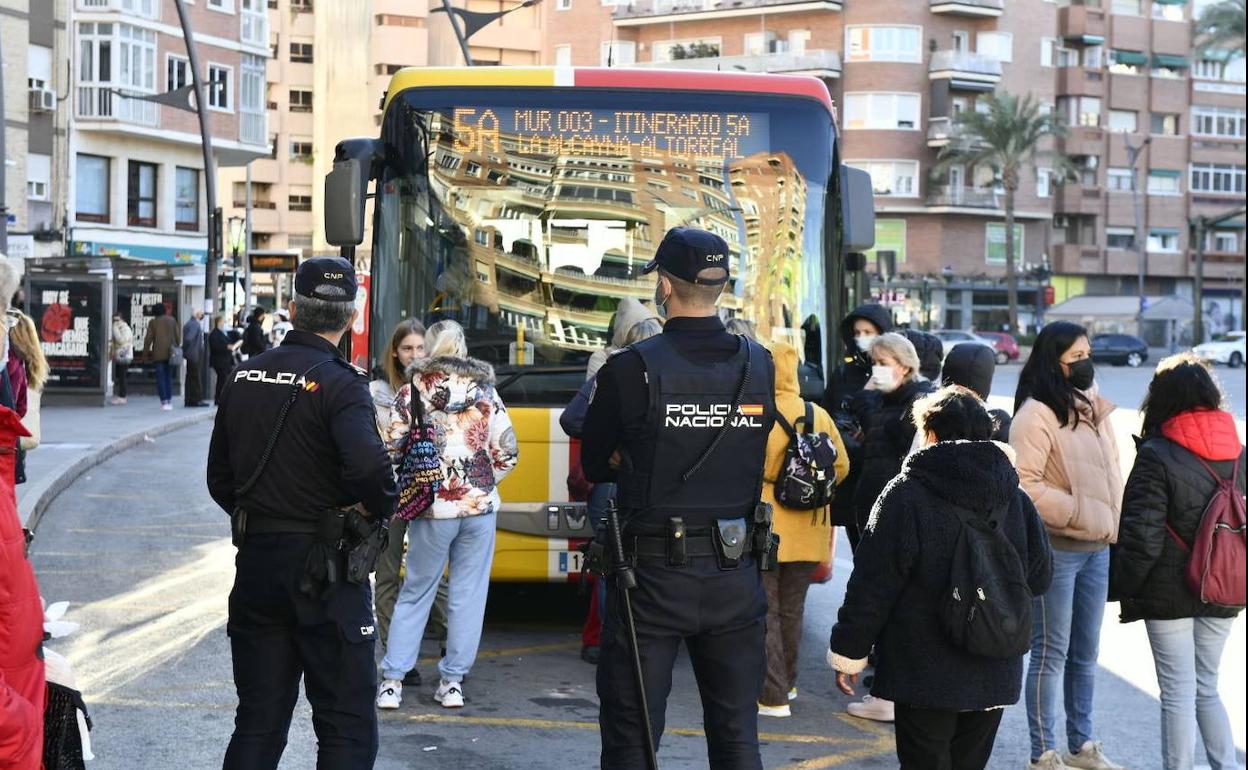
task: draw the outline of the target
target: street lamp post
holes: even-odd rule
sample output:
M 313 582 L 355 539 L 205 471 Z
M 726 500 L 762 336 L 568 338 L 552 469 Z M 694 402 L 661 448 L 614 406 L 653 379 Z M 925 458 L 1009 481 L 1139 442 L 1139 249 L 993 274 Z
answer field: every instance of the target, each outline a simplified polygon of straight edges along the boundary
M 235 277 L 240 267 L 240 252 L 246 260 L 245 237 L 245 221 L 243 217 L 233 216 L 228 219 L 228 244 L 231 250 L 231 259 Z M 236 277 L 232 283 L 231 296 L 236 295 Z M 249 298 L 244 296 L 242 303 L 244 310 L 248 308 Z
M 1143 337 L 1144 313 L 1146 309 L 1145 283 L 1146 275 L 1146 246 L 1147 236 L 1142 231 L 1143 224 L 1142 199 L 1140 194 L 1139 175 L 1137 168 L 1137 162 L 1144 149 L 1151 143 L 1151 137 L 1144 138 L 1140 145 L 1132 146 L 1128 134 L 1124 133 L 1124 143 L 1127 154 L 1127 160 L 1131 170 L 1131 188 L 1135 229 L 1135 245 L 1137 254 L 1138 278 L 1137 336 Z

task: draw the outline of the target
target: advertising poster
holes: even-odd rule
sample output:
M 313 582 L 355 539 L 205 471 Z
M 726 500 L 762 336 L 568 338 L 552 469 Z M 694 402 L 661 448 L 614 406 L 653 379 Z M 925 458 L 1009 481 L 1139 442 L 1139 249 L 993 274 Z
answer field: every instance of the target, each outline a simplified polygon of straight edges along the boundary
M 119 282 L 117 286 L 115 310 L 130 327 L 134 336 L 135 358 L 129 369 L 128 378 L 131 383 L 155 382 L 154 366 L 144 361 L 142 354 L 148 327 L 154 317 L 153 305 L 164 304 L 167 313 L 175 319 L 180 318 L 178 286 L 174 284 L 158 284 Z
M 50 367 L 49 383 L 56 388 L 102 389 L 102 367 L 103 321 L 102 317 L 103 285 L 96 281 L 56 281 L 33 279 L 30 283 L 28 302 L 30 314 L 38 325 L 41 345 Z

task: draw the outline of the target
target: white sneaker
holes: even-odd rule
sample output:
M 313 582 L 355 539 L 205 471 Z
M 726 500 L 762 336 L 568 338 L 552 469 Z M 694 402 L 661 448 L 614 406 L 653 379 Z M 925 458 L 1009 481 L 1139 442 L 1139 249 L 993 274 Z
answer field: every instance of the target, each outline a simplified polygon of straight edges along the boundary
M 895 713 L 894 702 L 868 695 L 863 697 L 862 702 L 853 702 L 847 705 L 848 713 L 856 717 L 875 721 L 891 723 L 895 721 Z
M 443 679 L 436 690 L 433 699 L 445 708 L 461 708 L 464 704 L 464 699 L 461 682 L 449 682 Z
M 1125 770 L 1124 767 L 1111 761 L 1104 755 L 1101 742 L 1085 741 L 1077 754 L 1065 754 L 1062 759 L 1066 766 L 1072 768 L 1080 768 L 1084 770 Z
M 791 717 L 792 714 L 790 706 L 786 704 L 779 706 L 769 706 L 760 703 L 758 706 L 758 712 L 759 716 L 763 716 L 779 718 Z
M 402 682 L 398 680 L 385 679 L 380 683 L 376 700 L 376 706 L 380 709 L 397 709 L 400 707 L 402 698 Z
M 1068 766 L 1063 762 L 1061 757 L 1056 750 L 1048 750 L 1041 755 L 1034 763 L 1029 761 L 1026 766 L 1027 770 L 1065 770 Z
M 798 695 L 798 691 L 796 687 L 794 687 L 787 693 L 787 698 L 789 701 L 793 701 L 797 699 Z
M 164 403 L 161 407 L 161 411 L 172 411 L 173 408 L 171 403 Z

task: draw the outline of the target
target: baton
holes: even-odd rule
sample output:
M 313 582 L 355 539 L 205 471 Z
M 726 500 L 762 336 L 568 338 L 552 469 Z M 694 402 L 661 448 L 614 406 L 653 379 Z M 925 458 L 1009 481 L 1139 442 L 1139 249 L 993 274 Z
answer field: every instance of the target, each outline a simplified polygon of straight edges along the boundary
M 657 755 L 648 705 L 630 591 L 636 586 L 636 577 L 633 568 L 624 557 L 622 536 L 618 512 L 614 499 L 608 502 L 608 522 L 613 548 L 613 572 L 624 610 L 626 630 L 630 645 L 635 679 L 638 690 L 645 740 L 647 767 L 651 770 L 658 770 Z

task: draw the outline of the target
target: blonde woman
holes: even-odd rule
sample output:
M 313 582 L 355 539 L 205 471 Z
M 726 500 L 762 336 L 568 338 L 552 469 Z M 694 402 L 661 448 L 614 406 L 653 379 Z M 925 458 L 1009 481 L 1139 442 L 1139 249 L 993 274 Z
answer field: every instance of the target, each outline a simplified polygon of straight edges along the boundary
M 501 502 L 496 486 L 517 465 L 517 442 L 509 415 L 494 386 L 494 371 L 489 364 L 469 357 L 463 328 L 453 321 L 442 321 L 430 327 L 425 337 L 429 357 L 412 365 L 412 379 L 398 392 L 387 436 L 393 452 L 400 448 L 416 414 L 435 426 L 443 479 L 432 506 L 408 525 L 407 571 L 390 626 L 377 701 L 378 708 L 395 709 L 401 704 L 402 678 L 415 667 L 424 630 L 448 559 L 451 567 L 447 651 L 439 664 L 440 680 L 433 699 L 447 709 L 464 706 L 463 681 L 475 661 L 481 634 L 495 539 L 496 515 Z
M 9 311 L 15 314 L 16 321 L 9 333 L 10 345 L 20 360 L 25 372 L 27 384 L 27 407 L 22 423 L 32 435 L 20 438 L 20 448 L 25 451 L 30 451 L 38 446 L 40 439 L 40 417 L 41 395 L 49 375 L 49 365 L 40 345 L 38 331 L 33 320 L 23 313 L 16 311 Z
M 127 389 L 128 371 L 134 357 L 134 337 L 132 329 L 124 320 L 120 313 L 115 313 L 112 318 L 109 356 L 113 367 L 114 395 L 111 401 L 112 405 L 123 405 L 127 403 Z

